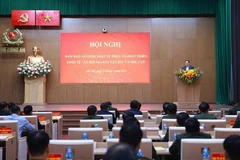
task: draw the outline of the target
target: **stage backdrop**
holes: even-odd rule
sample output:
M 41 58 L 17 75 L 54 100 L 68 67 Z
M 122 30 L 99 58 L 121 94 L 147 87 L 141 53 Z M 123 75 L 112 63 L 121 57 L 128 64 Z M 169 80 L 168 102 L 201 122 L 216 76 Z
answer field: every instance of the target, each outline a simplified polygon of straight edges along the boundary
M 100 103 L 109 100 L 115 103 L 129 103 L 131 99 L 136 99 L 143 103 L 161 103 L 165 101 L 177 101 L 176 90 L 174 79 L 174 71 L 180 68 L 184 63 L 185 58 L 191 60 L 191 64 L 196 67 L 200 67 L 204 72 L 202 82 L 201 101 L 216 102 L 216 74 L 215 67 L 216 63 L 215 54 L 215 18 L 63 18 L 61 22 L 61 27 L 47 27 L 19 28 L 23 33 L 25 44 L 27 50 L 27 54 L 0 54 L 0 71 L 1 75 L 0 86 L 0 100 L 11 101 L 18 103 L 23 103 L 24 87 L 23 77 L 17 74 L 17 65 L 31 54 L 31 48 L 35 45 L 41 48 L 41 53 L 46 59 L 50 60 L 53 66 L 53 72 L 47 76 L 47 103 Z M 109 33 L 150 33 L 150 84 L 109 83 L 98 84 L 60 84 L 60 58 L 61 48 L 60 44 L 61 38 L 61 33 L 95 33 L 102 34 L 103 28 L 107 28 Z M 11 27 L 11 18 L 0 18 L 0 33 Z M 139 71 L 140 77 L 143 73 Z
M 61 55 L 60 60 L 60 83 L 150 83 L 149 62 L 150 42 L 150 38 L 149 33 L 84 33 L 61 33 L 60 44 L 61 48 L 60 51 Z

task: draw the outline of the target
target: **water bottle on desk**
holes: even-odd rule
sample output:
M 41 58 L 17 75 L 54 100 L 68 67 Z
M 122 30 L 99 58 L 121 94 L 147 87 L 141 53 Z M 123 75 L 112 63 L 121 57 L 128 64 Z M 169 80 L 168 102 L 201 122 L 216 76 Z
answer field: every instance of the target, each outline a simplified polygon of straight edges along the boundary
M 113 132 L 110 132 L 109 137 L 109 139 L 113 139 L 114 137 Z
M 83 140 L 87 140 L 88 139 L 87 132 L 83 132 L 82 138 Z
M 205 132 L 206 127 L 204 123 L 202 123 L 203 131 Z
M 222 116 L 225 120 L 225 109 L 223 109 L 222 112 Z
M 162 134 L 165 135 L 167 130 L 167 125 L 165 121 L 163 124 L 163 130 L 162 128 L 163 132 Z
M 108 119 L 108 123 L 111 123 L 111 119 L 109 117 Z
M 210 160 L 210 153 L 208 147 L 209 146 L 204 146 L 202 154 L 202 159 L 205 160 Z
M 177 132 L 175 130 L 173 140 L 175 141 L 176 140 Z
M 137 157 L 143 157 L 143 153 L 141 149 L 141 148 L 138 150 Z
M 95 123 L 94 126 L 96 128 L 98 128 L 98 123 Z
M 73 160 L 73 154 L 72 147 L 70 146 L 67 147 L 66 155 L 64 156 L 66 156 L 66 160 Z

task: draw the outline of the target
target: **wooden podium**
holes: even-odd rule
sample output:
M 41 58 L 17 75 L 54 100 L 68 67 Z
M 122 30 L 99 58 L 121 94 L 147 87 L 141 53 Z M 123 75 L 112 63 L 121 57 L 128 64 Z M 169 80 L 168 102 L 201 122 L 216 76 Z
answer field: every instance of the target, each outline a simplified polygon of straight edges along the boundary
M 178 78 L 177 71 L 173 74 L 175 74 L 175 79 L 177 91 L 177 102 L 175 102 L 179 105 L 186 106 L 197 106 L 200 102 L 201 85 L 201 81 L 203 72 L 201 70 L 201 76 L 195 81 L 191 84 L 188 84 L 182 80 Z
M 46 104 L 46 76 L 37 76 L 36 78 L 34 77 L 28 77 L 26 76 L 24 77 L 25 87 L 24 104 L 41 105 Z

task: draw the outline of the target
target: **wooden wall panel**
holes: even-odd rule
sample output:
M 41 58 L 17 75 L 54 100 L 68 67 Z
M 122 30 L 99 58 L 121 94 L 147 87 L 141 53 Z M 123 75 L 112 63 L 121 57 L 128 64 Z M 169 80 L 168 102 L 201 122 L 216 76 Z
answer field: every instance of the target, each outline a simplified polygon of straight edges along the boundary
M 47 76 L 47 102 L 52 104 L 55 103 L 100 103 L 109 100 L 115 103 L 129 103 L 132 99 L 136 99 L 143 103 L 161 103 L 167 101 L 177 101 L 174 77 L 174 72 L 182 66 L 185 59 L 189 59 L 194 67 L 199 67 L 204 71 L 201 98 L 202 101 L 215 102 L 216 97 L 215 74 L 215 18 L 62 18 L 61 27 L 34 27 L 28 28 L 21 27 L 20 29 L 23 33 L 27 54 L 4 54 L 0 53 L 0 71 L 3 76 L 0 81 L 0 100 L 11 101 L 18 103 L 23 103 L 24 87 L 23 76 L 18 75 L 16 68 L 18 64 L 32 54 L 31 51 L 32 47 L 36 45 L 41 48 L 41 54 L 53 64 L 53 72 Z M 150 66 L 150 84 L 60 84 L 60 33 L 69 32 L 84 32 L 89 33 L 94 32 L 101 33 L 103 28 L 107 28 L 109 32 L 150 32 L 151 37 L 150 56 L 151 61 Z M 4 33 L 4 30 L 11 27 L 11 22 L 10 18 L 0 18 L 0 33 Z

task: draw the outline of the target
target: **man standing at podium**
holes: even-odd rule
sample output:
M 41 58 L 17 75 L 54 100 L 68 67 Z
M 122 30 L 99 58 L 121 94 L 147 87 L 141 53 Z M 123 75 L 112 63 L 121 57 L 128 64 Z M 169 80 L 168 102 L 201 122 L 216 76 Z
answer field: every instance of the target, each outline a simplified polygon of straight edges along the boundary
M 185 60 L 185 66 L 182 67 L 182 70 L 188 71 L 189 70 L 194 68 L 194 67 L 190 65 L 190 60 Z

